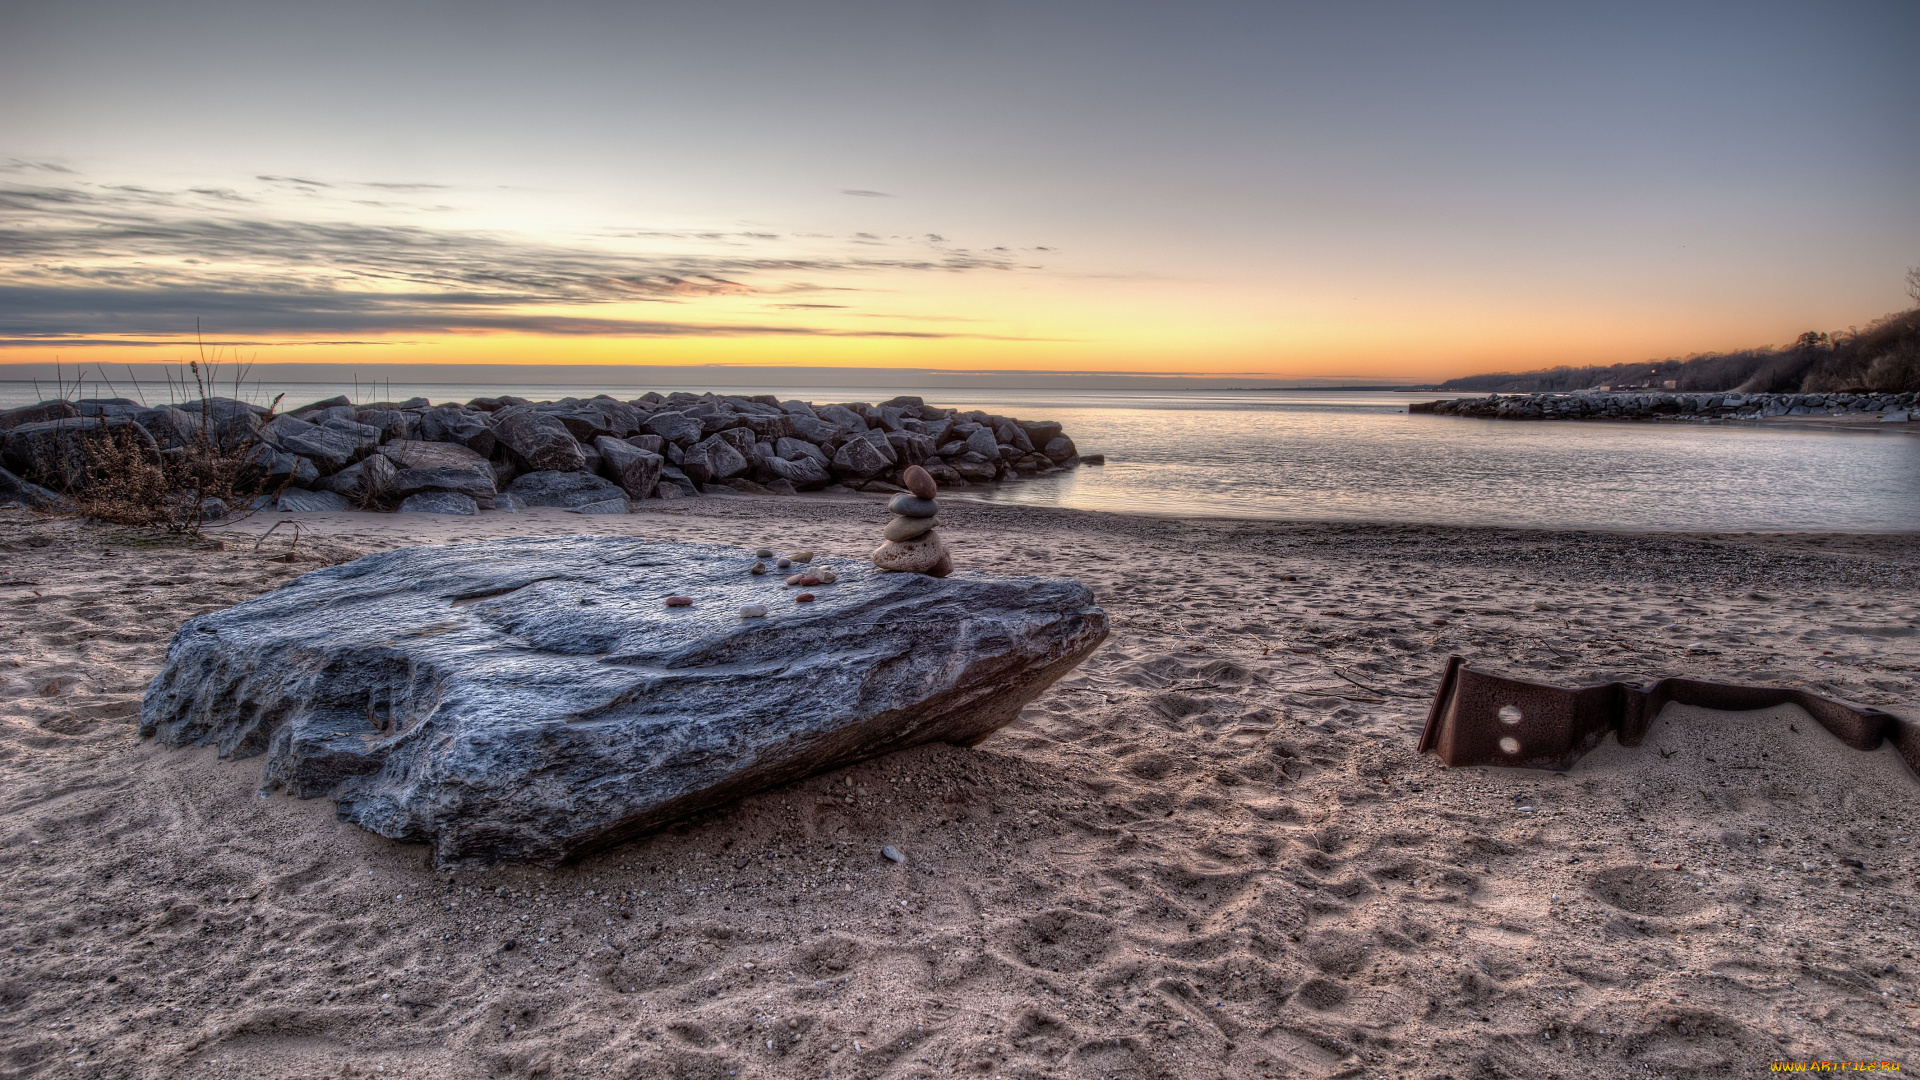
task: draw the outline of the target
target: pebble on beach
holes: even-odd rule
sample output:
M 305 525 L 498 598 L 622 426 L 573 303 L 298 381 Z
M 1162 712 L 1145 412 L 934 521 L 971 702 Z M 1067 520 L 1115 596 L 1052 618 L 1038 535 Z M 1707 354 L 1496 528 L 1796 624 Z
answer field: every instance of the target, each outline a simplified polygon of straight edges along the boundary
M 911 540 L 924 534 L 936 527 L 938 523 L 937 518 L 895 517 L 884 529 L 883 536 L 886 540 L 900 542 Z
M 772 549 L 763 547 L 755 551 L 755 557 L 759 559 L 766 559 L 774 557 L 775 553 Z
M 767 572 L 767 568 L 764 562 L 756 561 L 750 568 L 749 572 L 754 575 L 763 575 Z
M 765 617 L 768 613 L 768 609 L 765 605 L 744 605 L 741 610 L 741 617 L 748 619 Z
M 674 595 L 666 598 L 664 603 L 669 607 L 686 607 L 693 605 L 693 597 L 682 595 Z
M 789 558 L 781 557 L 775 564 L 777 568 L 784 569 L 790 568 L 793 564 Z
M 801 564 L 810 563 L 814 557 L 813 551 L 809 549 L 803 549 L 791 554 L 790 558 L 792 562 Z
M 883 857 L 889 861 L 896 863 L 904 863 L 906 859 L 905 855 L 892 845 L 887 845 L 882 848 L 881 853 Z
M 795 597 L 796 602 L 806 603 L 805 602 L 813 602 L 816 598 L 814 594 L 809 592 L 802 592 Z

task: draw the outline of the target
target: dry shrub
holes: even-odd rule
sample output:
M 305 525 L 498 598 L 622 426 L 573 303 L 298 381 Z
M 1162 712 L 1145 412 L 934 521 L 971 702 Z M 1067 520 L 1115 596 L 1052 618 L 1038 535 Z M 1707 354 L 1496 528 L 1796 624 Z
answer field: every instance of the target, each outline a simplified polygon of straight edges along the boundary
M 112 524 L 193 534 L 211 520 L 234 520 L 251 514 L 250 497 L 261 492 L 247 464 L 244 449 L 214 438 L 209 416 L 187 446 L 158 451 L 141 443 L 127 427 L 90 434 L 85 441 L 86 481 L 67 492 L 80 515 Z M 264 494 L 278 497 L 285 484 Z

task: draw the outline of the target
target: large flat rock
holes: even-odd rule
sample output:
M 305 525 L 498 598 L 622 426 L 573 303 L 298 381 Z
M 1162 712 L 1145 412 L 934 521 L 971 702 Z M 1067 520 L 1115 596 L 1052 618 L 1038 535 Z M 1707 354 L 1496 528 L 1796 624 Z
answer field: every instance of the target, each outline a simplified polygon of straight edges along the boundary
M 176 635 L 143 704 L 142 731 L 169 745 L 209 744 L 232 756 L 266 755 L 266 783 L 304 797 L 333 797 L 341 817 L 389 838 L 432 843 L 438 863 L 568 860 L 734 798 L 841 765 L 929 741 L 978 744 L 1104 640 L 1108 621 L 1086 587 L 1071 579 L 886 574 L 859 560 L 820 560 L 839 576 L 803 605 L 777 575 L 750 576 L 751 553 L 732 547 L 579 536 L 512 539 L 391 551 L 308 574 L 271 594 L 189 621 Z M 672 593 L 695 597 L 692 607 L 664 607 Z M 742 619 L 746 604 L 765 604 L 768 617 Z

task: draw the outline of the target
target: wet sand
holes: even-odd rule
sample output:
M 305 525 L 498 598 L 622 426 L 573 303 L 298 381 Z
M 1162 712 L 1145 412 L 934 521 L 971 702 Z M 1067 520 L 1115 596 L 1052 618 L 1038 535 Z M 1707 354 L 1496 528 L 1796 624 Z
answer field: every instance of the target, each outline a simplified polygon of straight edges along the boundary
M 261 764 L 150 746 L 135 731 L 140 695 L 184 619 L 265 592 L 317 563 L 280 561 L 289 527 L 252 549 L 268 517 L 213 532 L 225 550 L 162 545 L 117 530 L 0 512 L 0 1076 L 205 1077 L 790 1077 L 1748 1076 L 1775 1059 L 1898 1059 L 1920 1041 L 1920 785 L 1891 751 L 1852 752 L 1792 709 L 1734 715 L 1671 710 L 1640 749 L 1604 745 L 1568 774 L 1445 767 L 1413 750 L 1427 699 L 1450 652 L 1512 674 L 1569 682 L 1685 674 L 1795 684 L 1920 718 L 1920 545 L 1913 536 L 1616 534 L 1135 518 L 953 501 L 942 515 L 960 572 L 1071 574 L 1094 588 L 1116 629 L 1094 657 L 979 748 L 925 747 L 764 793 L 566 868 L 434 871 L 424 847 L 390 842 L 334 820 L 330 802 L 257 796 Z M 864 554 L 887 519 L 879 498 L 702 499 L 628 517 L 305 515 L 297 555 L 336 562 L 384 547 L 518 534 L 612 533 Z

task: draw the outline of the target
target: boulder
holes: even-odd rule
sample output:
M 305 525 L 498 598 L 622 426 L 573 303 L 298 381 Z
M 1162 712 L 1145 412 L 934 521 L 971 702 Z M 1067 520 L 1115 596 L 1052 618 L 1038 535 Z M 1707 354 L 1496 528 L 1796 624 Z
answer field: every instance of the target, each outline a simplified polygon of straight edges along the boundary
M 830 457 L 816 445 L 801 439 L 793 438 L 780 438 L 775 444 L 776 456 L 789 460 L 795 460 L 801 457 L 808 457 L 815 460 L 824 467 L 830 465 L 831 461 Z
M 748 459 L 739 447 L 723 431 L 697 444 L 687 452 L 689 459 L 696 453 L 704 453 L 712 480 L 726 480 L 746 472 L 750 466 Z M 692 471 L 683 464 L 683 470 L 692 475 Z
M 492 414 L 493 435 L 512 453 L 518 463 L 530 472 L 576 472 L 584 470 L 586 463 L 579 444 L 565 425 L 556 417 L 525 406 L 507 406 Z
M 93 458 L 93 448 L 106 440 L 129 439 L 132 445 L 158 460 L 158 447 L 151 435 L 135 421 L 125 417 L 76 417 L 22 424 L 6 431 L 0 446 L 0 464 L 24 477 L 67 492 L 86 486 L 88 464 Z
M 819 419 L 833 425 L 837 433 L 843 435 L 857 434 L 868 430 L 869 426 L 865 418 L 845 405 L 835 404 L 831 405 L 816 406 L 814 410 Z
M 132 418 L 148 431 L 161 449 L 174 449 L 195 447 L 199 442 L 202 426 L 199 416 L 171 406 L 163 406 L 141 411 Z
M 349 510 L 352 506 L 346 497 L 332 491 L 308 491 L 290 488 L 279 496 L 276 506 L 279 512 L 335 512 Z
M 48 489 L 21 478 L 4 468 L 0 468 L 0 505 L 18 505 L 36 509 L 55 511 L 69 509 L 72 501 Z
M 825 465 L 814 457 L 800 456 L 793 459 L 773 458 L 765 462 L 766 467 L 773 477 L 789 484 L 796 490 L 814 490 L 825 486 L 832 481 L 832 476 Z
M 668 442 L 684 446 L 691 445 L 701 438 L 702 430 L 700 421 L 681 412 L 663 409 L 650 415 L 641 424 L 645 432 L 658 436 Z
M 757 441 L 774 442 L 780 439 L 790 437 L 794 434 L 795 428 L 790 418 L 783 413 L 769 414 L 762 412 L 741 414 L 745 427 L 752 432 Z
M 93 398 L 78 400 L 73 403 L 81 415 L 89 417 L 102 416 L 138 419 L 139 414 L 148 411 L 147 407 L 132 399 L 120 398 L 101 399 Z
M 328 477 L 320 486 L 326 490 L 338 493 L 359 504 L 367 504 L 391 493 L 400 472 L 390 459 L 376 453 Z
M 800 414 L 789 414 L 789 420 L 797 437 L 818 445 L 823 445 L 841 436 L 840 430 L 833 424 L 813 416 Z
M 402 500 L 398 508 L 399 513 L 422 513 L 471 516 L 478 514 L 479 508 L 475 500 L 465 494 L 455 491 L 434 490 L 415 493 Z
M 600 455 L 599 473 L 622 489 L 631 500 L 642 500 L 653 491 L 666 461 L 661 455 L 638 448 L 629 442 L 602 435 L 594 441 Z
M 259 429 L 259 437 L 268 444 L 281 451 L 302 456 L 314 462 L 324 475 L 343 469 L 355 460 L 363 442 L 350 434 L 313 424 L 288 414 L 273 419 Z
M 490 462 L 477 453 L 459 444 L 404 441 L 388 443 L 380 448 L 380 456 L 392 461 L 398 470 L 391 483 L 389 493 L 396 496 L 409 496 L 417 492 L 434 490 L 460 493 L 474 500 L 490 500 L 498 491 Z
M 414 437 L 418 426 L 418 417 L 413 413 L 396 409 L 370 408 L 355 409 L 353 419 L 377 430 L 379 441 L 383 443 L 395 440 L 406 440 Z
M 585 504 L 572 508 L 571 512 L 587 515 L 622 515 L 630 513 L 630 504 L 625 498 L 617 497 Z
M 483 413 L 478 413 L 455 406 L 444 406 L 427 410 L 420 414 L 416 428 L 417 435 L 422 441 L 463 445 L 483 457 L 490 457 L 497 444 L 497 440 Z
M 842 477 L 867 478 L 884 471 L 893 462 L 871 441 L 864 438 L 850 438 L 833 457 L 833 471 L 836 476 Z
M 140 731 L 167 746 L 208 745 L 229 756 L 263 755 L 266 786 L 335 801 L 339 818 L 395 840 L 429 843 L 440 866 L 514 860 L 562 863 L 766 788 L 920 743 L 979 744 L 1087 655 L 1107 636 L 1107 619 L 1086 587 L 1070 579 L 885 574 L 851 559 L 833 564 L 838 579 L 811 605 L 780 604 L 774 617 L 742 621 L 740 607 L 780 596 L 777 577 L 745 575 L 746 549 L 574 535 L 400 549 L 313 571 L 272 593 L 185 623 L 144 699 Z M 692 606 L 665 607 L 663 597 L 690 595 Z
M 1043 454 L 1055 463 L 1063 463 L 1072 458 L 1076 455 L 1076 447 L 1070 438 L 1063 435 L 1051 440 L 1044 445 Z
M 0 431 L 6 431 L 25 424 L 57 420 L 81 416 L 79 409 L 66 400 L 49 400 L 26 406 L 0 411 Z
M 659 435 L 647 434 L 630 436 L 625 441 L 637 448 L 650 453 L 664 456 L 668 442 Z
M 999 445 L 991 428 L 979 427 L 965 437 L 965 449 L 991 461 L 999 457 Z
M 616 498 L 624 498 L 624 492 L 618 487 L 595 475 L 576 472 L 537 471 L 516 478 L 507 489 L 528 506 L 572 508 Z

